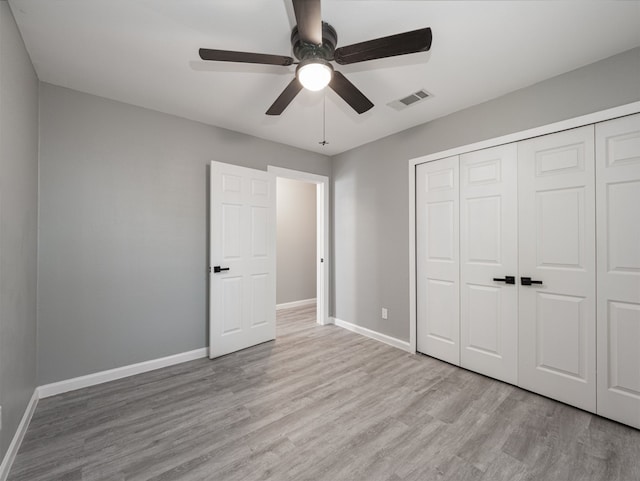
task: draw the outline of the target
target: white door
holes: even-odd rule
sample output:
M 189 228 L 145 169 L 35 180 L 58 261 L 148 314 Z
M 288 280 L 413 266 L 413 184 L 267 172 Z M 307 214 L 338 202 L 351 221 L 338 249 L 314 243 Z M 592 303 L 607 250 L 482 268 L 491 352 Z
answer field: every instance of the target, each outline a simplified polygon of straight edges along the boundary
M 517 384 L 518 302 L 518 288 L 515 282 L 518 274 L 517 215 L 517 144 L 509 144 L 466 154 L 460 156 L 460 245 L 461 279 L 460 291 L 461 301 L 461 366 L 512 384 Z
M 597 413 L 636 427 L 640 429 L 640 114 L 596 124 L 597 216 L 598 250 L 598 376 Z
M 594 126 L 587 126 L 518 143 L 519 249 L 519 386 L 590 411 L 596 410 L 595 306 L 595 212 L 594 171 Z
M 255 345 L 275 338 L 275 176 L 267 172 L 211 161 L 210 250 L 210 287 L 209 356 L 213 358 Z
M 417 351 L 457 365 L 460 361 L 459 342 L 459 176 L 458 156 L 456 156 L 416 166 L 416 251 L 417 271 L 416 275 L 417 287 Z

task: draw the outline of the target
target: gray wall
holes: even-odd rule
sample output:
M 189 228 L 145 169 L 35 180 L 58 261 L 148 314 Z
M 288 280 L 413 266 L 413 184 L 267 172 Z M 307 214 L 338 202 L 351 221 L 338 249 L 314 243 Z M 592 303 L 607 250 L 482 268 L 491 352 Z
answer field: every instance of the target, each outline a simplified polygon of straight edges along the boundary
M 574 117 L 640 100 L 640 48 L 623 53 L 423 125 L 402 132 L 333 157 L 333 280 L 332 285 L 333 313 L 338 318 L 404 340 L 409 340 L 408 183 L 408 160 L 413 158 Z M 380 307 L 389 307 L 389 319 L 385 321 L 380 318 Z
M 277 304 L 309 299 L 316 297 L 316 189 L 316 185 L 295 180 L 282 178 L 277 178 L 277 289 L 276 300 Z
M 207 340 L 208 163 L 210 159 L 265 170 L 268 164 L 330 176 L 331 165 L 328 157 L 153 111 L 42 83 L 40 90 L 40 229 L 38 318 L 38 383 L 47 383 L 204 347 Z
M 0 6 L 0 402 L 3 416 L 0 440 L 0 460 L 4 456 L 36 386 L 36 302 L 37 280 L 37 207 L 38 172 L 38 81 L 7 2 L 1 1 Z

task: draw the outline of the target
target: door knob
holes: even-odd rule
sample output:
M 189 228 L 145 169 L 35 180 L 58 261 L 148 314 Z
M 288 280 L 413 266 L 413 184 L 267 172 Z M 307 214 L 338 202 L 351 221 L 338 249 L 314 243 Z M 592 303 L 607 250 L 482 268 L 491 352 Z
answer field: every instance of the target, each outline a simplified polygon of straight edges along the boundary
M 504 282 L 507 284 L 511 284 L 511 285 L 515 284 L 515 276 L 506 276 L 503 278 L 493 278 L 493 281 L 500 282 Z
M 525 286 L 529 286 L 535 284 L 543 284 L 543 281 L 537 280 L 533 280 L 529 277 L 521 277 L 521 285 Z
M 231 269 L 227 268 L 229 267 L 223 268 L 219 266 L 214 266 L 214 273 L 219 273 L 223 271 L 228 271 Z

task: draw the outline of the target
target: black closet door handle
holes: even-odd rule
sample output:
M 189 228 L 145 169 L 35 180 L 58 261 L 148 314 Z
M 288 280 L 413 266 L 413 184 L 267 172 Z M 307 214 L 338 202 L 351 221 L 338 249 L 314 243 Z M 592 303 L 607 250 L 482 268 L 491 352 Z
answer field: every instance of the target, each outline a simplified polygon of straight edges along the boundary
M 225 268 L 223 268 L 220 266 L 214 266 L 214 273 L 219 273 L 223 271 L 228 271 L 231 269 L 227 267 Z
M 504 282 L 507 284 L 511 284 L 511 285 L 515 284 L 515 276 L 506 276 L 503 278 L 493 278 L 493 281 L 498 282 Z
M 543 281 L 539 280 L 533 280 L 529 277 L 521 277 L 521 285 L 526 286 L 528 286 L 536 284 L 540 285 L 543 284 Z

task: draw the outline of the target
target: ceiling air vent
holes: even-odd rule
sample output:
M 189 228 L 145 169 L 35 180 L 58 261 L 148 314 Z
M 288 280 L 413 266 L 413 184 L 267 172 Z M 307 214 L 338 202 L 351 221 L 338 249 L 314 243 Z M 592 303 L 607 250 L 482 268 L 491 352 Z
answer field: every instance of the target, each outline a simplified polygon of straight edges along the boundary
M 423 89 L 420 90 L 400 99 L 389 102 L 387 105 L 397 110 L 403 110 L 408 107 L 416 104 L 433 96 L 432 94 Z

